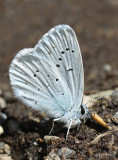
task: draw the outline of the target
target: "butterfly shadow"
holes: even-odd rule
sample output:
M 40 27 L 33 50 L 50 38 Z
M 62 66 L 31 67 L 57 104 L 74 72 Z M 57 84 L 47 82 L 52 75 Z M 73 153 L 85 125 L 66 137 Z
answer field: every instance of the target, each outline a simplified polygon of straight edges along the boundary
M 94 129 L 98 132 L 102 133 L 107 130 L 106 128 L 102 126 L 98 123 L 93 120 L 89 119 L 88 119 L 85 124 L 89 127 L 89 128 Z

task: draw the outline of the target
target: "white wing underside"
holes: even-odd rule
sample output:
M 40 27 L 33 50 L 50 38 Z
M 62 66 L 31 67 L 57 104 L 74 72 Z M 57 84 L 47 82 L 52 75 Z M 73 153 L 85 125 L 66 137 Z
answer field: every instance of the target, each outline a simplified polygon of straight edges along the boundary
M 47 113 L 50 117 L 57 118 L 63 116 L 65 112 L 70 111 L 77 111 L 79 108 L 82 101 L 84 86 L 84 82 L 83 67 L 80 49 L 76 36 L 72 28 L 67 25 L 59 25 L 52 29 L 42 37 L 34 48 L 24 49 L 19 52 L 13 60 L 9 70 L 10 76 L 11 84 L 13 88 L 15 96 L 22 100 L 26 104 L 37 110 L 43 111 Z

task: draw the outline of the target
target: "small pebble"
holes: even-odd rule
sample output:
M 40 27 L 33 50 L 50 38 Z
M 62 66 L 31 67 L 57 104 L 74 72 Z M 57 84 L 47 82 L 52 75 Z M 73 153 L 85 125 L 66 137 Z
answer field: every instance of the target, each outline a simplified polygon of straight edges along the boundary
M 0 108 L 3 108 L 1 109 L 6 108 L 6 104 L 5 100 L 1 97 L 0 98 Z
M 37 142 L 32 143 L 36 146 L 38 145 Z
M 102 106 L 103 111 L 104 110 L 106 109 L 106 105 L 104 103 Z
M 4 113 L 0 112 L 0 125 L 2 125 L 5 121 L 7 119 L 7 115 Z
M 11 151 L 10 146 L 7 144 L 4 145 L 4 150 L 6 154 L 10 155 Z
M 2 126 L 0 124 L 0 134 L 1 136 L 4 132 L 4 130 Z
M 58 154 L 56 154 L 54 150 L 50 152 L 49 155 L 44 158 L 44 160 L 61 160 Z
M 118 119 L 118 111 L 117 111 L 114 116 L 114 117 Z
M 0 160 L 13 160 L 10 155 L 9 157 L 7 154 L 0 154 Z
M 112 116 L 112 121 L 118 124 L 118 113 L 117 111 L 113 117 Z
M 88 151 L 90 155 L 93 155 L 93 151 L 92 148 L 88 148 Z
M 0 142 L 0 153 L 4 153 L 8 155 L 10 155 L 11 151 L 10 146 L 9 145 L 4 143 L 5 142 Z
M 58 155 L 60 156 L 64 156 L 66 158 L 72 158 L 73 156 L 76 152 L 74 150 L 67 148 L 64 147 L 58 150 Z
M 110 73 L 112 70 L 112 68 L 110 64 L 105 64 L 103 67 L 103 68 L 106 73 Z
M 53 141 L 59 139 L 59 137 L 55 136 L 44 136 L 44 139 L 47 144 L 49 141 Z

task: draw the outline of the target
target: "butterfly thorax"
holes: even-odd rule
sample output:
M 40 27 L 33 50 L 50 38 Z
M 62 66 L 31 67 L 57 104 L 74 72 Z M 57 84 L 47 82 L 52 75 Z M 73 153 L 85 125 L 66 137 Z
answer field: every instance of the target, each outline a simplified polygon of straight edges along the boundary
M 75 111 L 64 112 L 66 113 L 59 119 L 61 121 L 59 122 L 64 122 L 65 125 L 64 126 L 68 128 L 70 124 L 70 121 L 72 121 L 71 126 L 71 128 L 73 128 L 79 125 L 80 125 L 81 121 L 81 120 L 85 120 L 85 119 L 90 117 L 90 115 L 89 111 L 86 106 L 82 104 L 80 108 L 79 106 L 79 110 Z

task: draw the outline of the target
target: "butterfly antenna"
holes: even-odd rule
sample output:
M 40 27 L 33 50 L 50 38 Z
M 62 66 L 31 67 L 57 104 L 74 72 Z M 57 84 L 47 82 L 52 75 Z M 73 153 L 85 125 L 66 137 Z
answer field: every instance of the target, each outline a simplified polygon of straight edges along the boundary
M 113 92 L 109 94 L 96 98 L 95 98 L 91 100 L 84 105 L 86 105 L 92 102 L 96 101 L 100 99 L 105 98 L 109 96 L 114 95 L 118 93 L 118 91 L 114 91 L 116 92 Z

